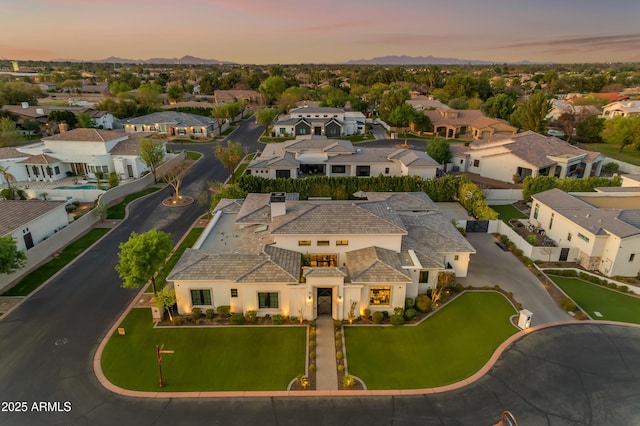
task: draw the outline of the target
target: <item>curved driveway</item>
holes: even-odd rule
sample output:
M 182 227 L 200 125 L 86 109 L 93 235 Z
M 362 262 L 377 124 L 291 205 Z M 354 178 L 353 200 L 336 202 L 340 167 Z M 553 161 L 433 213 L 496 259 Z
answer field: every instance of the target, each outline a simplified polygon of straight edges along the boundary
M 607 324 L 579 324 L 556 327 L 532 333 L 511 345 L 488 374 L 468 387 L 445 393 L 414 396 L 273 398 L 233 399 L 135 399 L 113 394 L 99 384 L 92 370 L 92 360 L 99 341 L 138 291 L 122 288 L 114 270 L 118 244 L 127 239 L 131 231 L 143 232 L 153 227 L 170 232 L 175 242 L 205 209 L 196 205 L 175 209 L 163 207 L 160 201 L 169 194 L 167 189 L 132 203 L 128 219 L 16 309 L 0 320 L 0 425 L 50 425 L 54 424 L 93 425 L 111 424 L 162 425 L 252 425 L 493 425 L 503 409 L 511 409 L 522 425 L 571 425 L 640 424 L 640 329 Z M 203 181 L 226 176 L 226 171 L 210 157 L 210 146 L 204 146 L 208 158 L 197 163 L 185 180 L 185 194 L 197 195 Z M 150 348 L 150 362 L 154 362 L 154 348 Z

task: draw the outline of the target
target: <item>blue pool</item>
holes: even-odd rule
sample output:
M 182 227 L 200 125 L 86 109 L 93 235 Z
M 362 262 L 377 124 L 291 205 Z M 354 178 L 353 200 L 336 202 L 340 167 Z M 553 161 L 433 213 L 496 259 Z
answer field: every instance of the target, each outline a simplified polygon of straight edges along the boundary
M 94 190 L 98 189 L 96 185 L 78 185 L 74 186 L 61 186 L 53 188 L 53 189 L 62 190 Z M 104 186 L 100 189 L 105 190 L 109 188 Z

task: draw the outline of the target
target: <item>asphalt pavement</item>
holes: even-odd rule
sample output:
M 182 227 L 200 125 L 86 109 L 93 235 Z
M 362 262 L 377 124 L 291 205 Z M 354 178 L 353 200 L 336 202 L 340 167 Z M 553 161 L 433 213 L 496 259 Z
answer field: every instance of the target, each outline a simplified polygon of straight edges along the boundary
M 494 425 L 503 409 L 510 409 L 522 425 L 640 425 L 640 328 L 617 325 L 578 323 L 531 332 L 511 345 L 486 376 L 466 387 L 445 393 L 413 396 L 257 398 L 130 398 L 111 393 L 99 384 L 91 367 L 96 348 L 115 320 L 138 292 L 134 289 L 123 289 L 114 270 L 119 243 L 125 241 L 132 231 L 143 232 L 154 227 L 170 233 L 175 243 L 205 209 L 198 204 L 178 208 L 162 207 L 161 200 L 170 194 L 168 188 L 131 203 L 128 218 L 16 309 L 0 318 L 0 425 L 100 425 L 104 424 L 141 425 L 354 425 Z M 191 169 L 184 181 L 184 194 L 196 197 L 206 180 L 225 179 L 227 172 L 211 155 L 212 146 L 197 144 L 207 155 Z

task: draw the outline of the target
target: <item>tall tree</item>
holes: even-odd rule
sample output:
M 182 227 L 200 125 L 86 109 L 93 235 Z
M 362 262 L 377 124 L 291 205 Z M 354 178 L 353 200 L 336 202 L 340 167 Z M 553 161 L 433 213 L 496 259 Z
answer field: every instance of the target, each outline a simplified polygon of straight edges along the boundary
M 427 143 L 425 150 L 430 157 L 440 164 L 445 165 L 451 160 L 452 154 L 451 154 L 449 142 L 443 139 L 440 139 L 435 141 Z
M 181 101 L 183 97 L 183 89 L 177 84 L 173 84 L 169 86 L 168 91 L 168 96 L 171 102 L 174 103 Z
M 275 111 L 271 108 L 266 107 L 256 110 L 255 115 L 257 123 L 266 127 L 268 127 L 273 121 L 275 117 Z
M 152 230 L 139 234 L 132 232 L 128 241 L 120 244 L 119 261 L 115 268 L 123 282 L 122 287 L 127 288 L 138 288 L 150 280 L 152 284 L 154 295 L 157 295 L 155 275 L 164 264 L 173 247 L 170 234 L 152 228 Z
M 601 133 L 602 139 L 607 143 L 620 145 L 620 152 L 627 146 L 634 145 L 640 148 L 640 117 L 635 116 L 625 117 L 619 116 L 606 120 L 604 124 L 604 128 Z
M 584 138 L 590 141 L 600 141 L 601 137 L 601 133 L 604 128 L 605 119 L 601 118 L 596 115 L 590 115 L 585 117 L 581 120 L 576 123 L 576 133 L 578 137 Z
M 155 303 L 157 307 L 166 309 L 170 320 L 173 321 L 172 312 L 173 307 L 176 303 L 176 298 L 175 289 L 170 289 L 169 287 L 165 287 L 155 296 Z
M 403 129 L 403 133 L 406 133 L 406 127 L 408 127 L 415 114 L 415 111 L 411 105 L 404 103 L 396 107 L 389 115 L 387 119 L 387 123 L 395 127 L 400 127 Z
M 383 121 L 387 121 L 392 112 L 398 107 L 404 104 L 406 100 L 410 99 L 409 92 L 407 88 L 400 88 L 398 89 L 390 90 L 382 96 L 382 99 L 379 106 L 378 111 L 380 117 Z
M 82 112 L 78 114 L 77 119 L 77 127 L 80 128 L 95 128 L 96 126 L 95 120 L 93 119 L 89 113 L 85 112 Z
M 154 178 L 154 183 L 157 183 L 157 167 L 163 160 L 166 154 L 165 148 L 162 142 L 158 141 L 158 142 L 145 138 L 141 138 L 139 144 L 139 155 L 143 162 L 150 168 Z
M 0 120 L 0 146 L 9 146 L 14 145 L 18 142 L 22 140 L 22 135 L 18 132 L 16 124 L 11 118 L 7 117 L 2 117 Z
M 481 109 L 484 114 L 490 117 L 499 119 L 508 120 L 513 112 L 514 104 L 514 98 L 505 93 L 501 93 L 488 99 L 485 103 L 481 105 Z
M 215 147 L 214 152 L 214 156 L 222 163 L 224 167 L 228 169 L 230 176 L 231 183 L 235 182 L 233 173 L 235 168 L 243 157 L 243 151 L 242 146 L 240 142 L 233 142 L 228 139 L 226 147 L 219 144 Z
M 546 117 L 551 108 L 551 102 L 543 91 L 539 90 L 533 93 L 526 101 L 518 105 L 511 116 L 511 124 L 523 130 L 531 130 L 544 135 L 546 128 Z
M 16 182 L 15 176 L 8 171 L 10 166 L 4 167 L 0 165 L 0 174 L 7 185 L 7 188 L 2 189 L 0 192 L 0 197 L 9 200 L 27 200 L 27 194 L 23 190 L 11 185 Z
M 576 118 L 574 114 L 570 112 L 565 112 L 559 116 L 557 120 L 563 130 L 566 142 L 570 142 L 572 136 L 574 131 L 576 122 Z
M 175 192 L 174 199 L 179 200 L 180 198 L 179 191 L 184 177 L 188 169 L 188 165 L 184 163 L 180 163 L 171 168 L 164 176 L 167 182 L 171 185 Z
M 72 111 L 64 110 L 55 110 L 50 112 L 47 118 L 49 122 L 61 123 L 65 123 L 71 129 L 75 128 L 77 124 L 77 119 L 75 115 Z
M 23 267 L 27 259 L 26 254 L 22 251 L 18 250 L 16 241 L 13 235 L 0 236 L 0 273 L 7 274 L 14 272 Z
M 259 89 L 260 93 L 262 93 L 268 103 L 275 102 L 286 89 L 286 82 L 284 78 L 280 76 L 274 76 L 272 75 L 265 80 L 262 84 Z
M 220 104 L 222 105 L 217 105 L 211 109 L 211 114 L 216 120 L 218 127 L 219 135 L 222 135 L 222 127 L 225 121 L 229 116 L 229 109 L 227 104 Z

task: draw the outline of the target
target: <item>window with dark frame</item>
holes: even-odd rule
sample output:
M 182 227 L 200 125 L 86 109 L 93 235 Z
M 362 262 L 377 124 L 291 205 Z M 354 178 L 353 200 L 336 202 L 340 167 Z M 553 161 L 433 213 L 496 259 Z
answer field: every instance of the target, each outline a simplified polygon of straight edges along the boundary
M 237 298 L 238 296 L 238 290 L 237 288 L 234 288 L 230 289 L 230 294 L 232 298 Z
M 211 300 L 211 291 L 203 289 L 197 289 L 195 290 L 190 290 L 192 303 L 192 306 L 203 305 L 212 305 Z
M 279 308 L 278 293 L 276 292 L 259 292 L 258 295 L 259 307 L 260 309 Z

